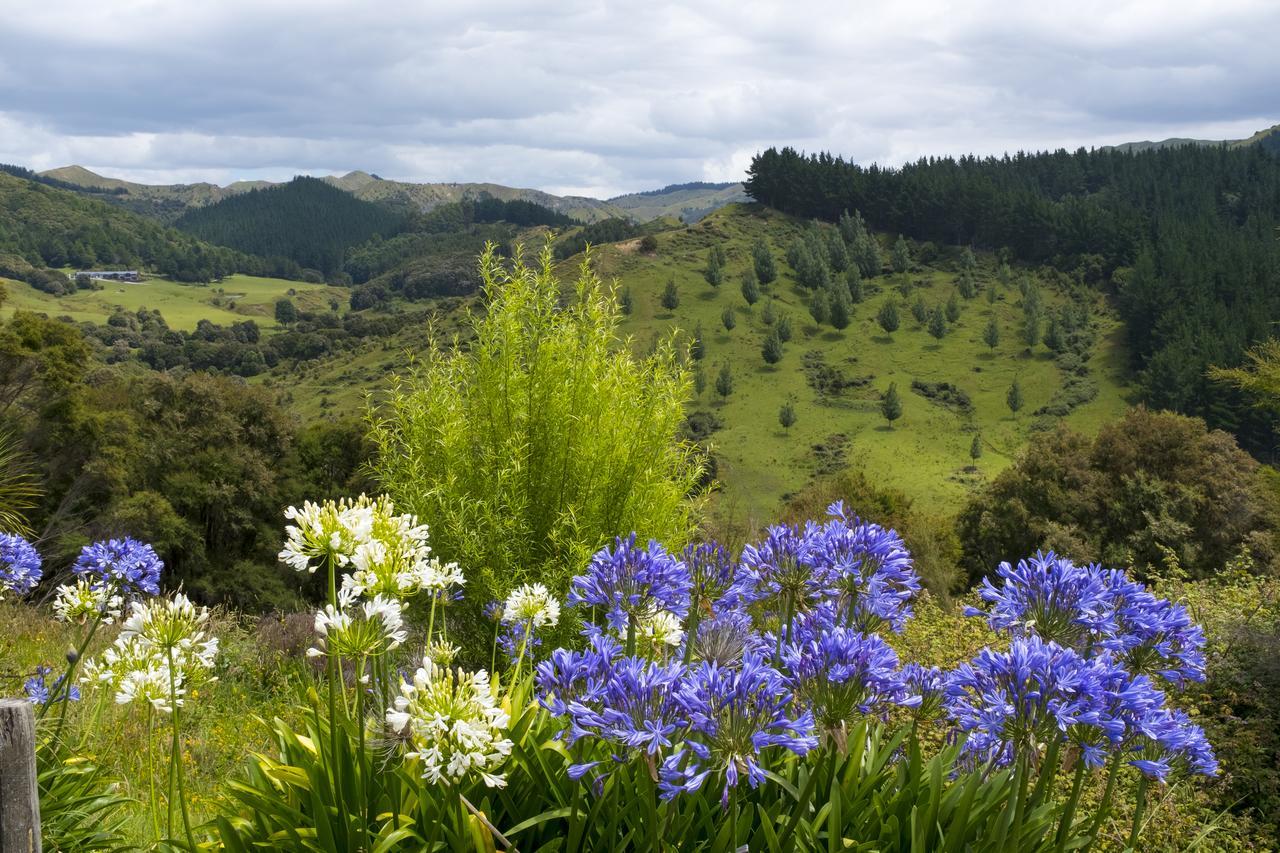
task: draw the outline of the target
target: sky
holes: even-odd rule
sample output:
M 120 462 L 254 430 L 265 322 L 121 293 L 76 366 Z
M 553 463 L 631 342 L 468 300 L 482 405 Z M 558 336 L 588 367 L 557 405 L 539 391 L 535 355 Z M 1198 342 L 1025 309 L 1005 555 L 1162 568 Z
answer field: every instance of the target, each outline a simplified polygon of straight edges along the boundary
M 916 0 L 823 2 L 458 2 L 439 0 L 0 0 L 0 160 L 40 170 L 75 163 L 114 177 L 149 183 L 285 179 L 297 174 L 339 174 L 358 169 L 405 181 L 483 181 L 600 198 L 690 180 L 739 181 L 753 154 L 772 145 L 832 151 L 862 163 L 900 164 L 922 156 L 1071 148 L 1168 137 L 1241 138 L 1280 121 L 1280 3 L 1274 0 L 1009 2 Z

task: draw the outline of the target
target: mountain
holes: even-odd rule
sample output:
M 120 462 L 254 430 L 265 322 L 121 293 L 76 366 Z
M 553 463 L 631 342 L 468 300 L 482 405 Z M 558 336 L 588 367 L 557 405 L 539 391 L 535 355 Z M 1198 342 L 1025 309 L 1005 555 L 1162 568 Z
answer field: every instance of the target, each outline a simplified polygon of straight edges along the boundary
M 304 268 L 331 274 L 341 269 L 347 249 L 364 242 L 375 235 L 391 236 L 401 231 L 406 216 L 388 206 L 365 201 L 318 178 L 299 177 L 286 184 L 270 186 L 227 197 L 213 204 L 191 209 L 174 223 L 177 228 L 209 242 L 230 247 L 259 256 L 288 258 Z
M 361 170 L 338 176 L 324 176 L 319 179 L 364 201 L 383 203 L 424 212 L 448 203 L 492 197 L 503 201 L 526 200 L 587 223 L 614 218 L 631 218 L 643 222 L 668 216 L 694 221 L 722 205 L 744 200 L 740 184 L 679 184 L 644 193 L 634 193 L 607 200 L 581 196 L 560 196 L 534 189 L 516 188 L 490 183 L 419 183 L 388 180 Z M 280 184 L 264 181 L 240 181 L 222 187 L 211 183 L 148 185 L 107 177 L 75 164 L 40 172 L 39 176 L 86 190 L 117 205 L 166 222 L 173 222 L 191 209 L 204 207 L 255 189 L 263 189 Z
M 658 190 L 622 195 L 609 199 L 608 203 L 625 211 L 626 215 L 643 222 L 669 216 L 690 223 L 696 222 L 715 210 L 728 204 L 749 201 L 741 182 L 716 183 L 693 182 L 681 184 L 673 184 Z
M 1259 131 L 1246 139 L 1230 140 L 1209 140 L 1189 138 L 1171 138 L 1156 142 L 1150 141 L 1129 142 L 1113 146 L 1104 146 L 1101 150 L 1114 150 L 1126 153 L 1134 153 L 1151 150 L 1179 147 L 1191 145 L 1202 147 L 1221 145 L 1232 147 L 1242 147 L 1257 144 L 1268 150 L 1280 152 L 1280 125 L 1276 125 Z

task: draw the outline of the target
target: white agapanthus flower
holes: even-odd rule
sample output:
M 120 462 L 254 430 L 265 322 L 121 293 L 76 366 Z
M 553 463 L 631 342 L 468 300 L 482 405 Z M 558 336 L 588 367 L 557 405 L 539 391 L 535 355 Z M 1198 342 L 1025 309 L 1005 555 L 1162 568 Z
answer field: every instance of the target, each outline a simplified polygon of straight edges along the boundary
M 508 623 L 527 624 L 534 630 L 547 626 L 555 626 L 558 622 L 560 614 L 560 604 L 543 584 L 536 583 L 523 585 L 510 593 L 503 607 L 501 620 Z
M 318 637 L 318 645 L 308 650 L 307 655 L 314 657 L 332 654 L 342 657 L 357 658 L 378 656 L 396 648 L 403 643 L 407 635 L 403 622 L 401 604 L 393 598 L 377 595 L 371 600 L 357 603 L 351 595 L 345 592 L 340 598 L 340 610 L 328 605 L 316 614 L 315 627 Z
M 368 540 L 374 525 L 375 512 L 373 500 L 362 495 L 355 500 L 328 501 L 318 504 L 306 501 L 301 509 L 291 506 L 286 509 L 284 517 L 294 523 L 286 526 L 286 543 L 278 556 L 281 561 L 298 571 L 312 572 L 331 559 L 340 567 L 348 565 L 360 543 Z
M 174 703 L 181 707 L 190 688 L 194 685 L 216 680 L 213 671 L 219 647 L 218 639 L 209 635 L 205 628 L 208 618 L 208 609 L 195 606 L 183 593 L 175 593 L 172 598 L 155 598 L 131 604 L 131 611 L 115 641 L 101 655 L 85 664 L 82 680 L 114 691 L 116 703 L 147 702 L 160 712 L 172 712 Z
M 121 616 L 123 605 L 123 598 L 106 586 L 96 586 L 87 578 L 82 578 L 74 583 L 64 584 L 58 587 L 53 604 L 54 614 L 59 620 L 82 625 L 101 616 L 104 623 L 109 624 Z
M 428 644 L 425 649 L 424 657 L 432 661 L 438 666 L 446 667 L 451 665 L 461 651 L 459 647 L 444 640 L 438 640 Z
M 504 775 L 497 772 L 512 751 L 512 742 L 504 736 L 510 716 L 499 707 L 486 672 L 470 673 L 437 665 L 428 658 L 415 673 L 412 682 L 402 682 L 400 694 L 386 713 L 388 726 L 407 740 L 406 757 L 420 761 L 423 778 L 434 784 L 459 782 L 471 775 L 478 775 L 489 787 L 503 787 L 506 783 Z
M 676 615 L 668 611 L 663 610 L 642 619 L 638 622 L 636 634 L 637 639 L 655 647 L 668 646 L 674 647 L 680 645 L 684 635 L 682 623 Z

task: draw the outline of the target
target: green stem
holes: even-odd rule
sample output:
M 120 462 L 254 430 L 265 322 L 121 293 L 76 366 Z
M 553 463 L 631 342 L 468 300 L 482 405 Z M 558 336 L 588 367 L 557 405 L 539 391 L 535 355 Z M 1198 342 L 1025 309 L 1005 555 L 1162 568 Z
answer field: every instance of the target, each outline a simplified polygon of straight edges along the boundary
M 691 662 L 694 645 L 700 620 L 700 604 L 696 599 L 691 608 L 688 623 L 686 627 L 685 648 L 683 656 L 683 662 L 686 666 Z
M 172 766 L 175 767 L 180 807 L 184 830 L 189 849 L 194 851 L 196 847 L 191 827 L 187 801 L 181 749 L 180 726 L 181 713 L 177 690 L 176 675 L 174 669 L 172 648 L 168 653 L 173 735 L 172 748 Z M 168 833 L 172 837 L 171 822 Z
M 365 668 L 365 659 L 361 657 L 356 675 L 357 697 L 358 754 L 357 777 L 362 789 L 368 780 L 366 772 L 365 691 L 362 681 Z M 363 822 L 360 828 L 360 836 L 366 840 L 371 821 L 369 810 L 368 795 L 362 797 L 363 809 Z
M 1032 809 L 1039 805 L 1047 795 L 1051 794 L 1053 785 L 1056 779 L 1059 763 L 1061 740 L 1056 735 L 1047 748 L 1044 761 L 1041 766 L 1037 782 L 1033 790 L 1029 806 Z
M 42 720 L 53 706 L 64 698 L 63 694 L 69 695 L 69 689 L 72 684 L 79 663 L 102 622 L 102 617 L 100 614 L 92 624 L 83 641 L 76 647 L 74 659 L 68 662 L 68 667 L 63 676 L 51 692 L 49 698 L 40 709 L 37 715 L 37 721 Z M 61 707 L 59 711 L 59 721 L 54 733 L 53 742 L 58 743 L 65 724 L 67 712 L 68 701 L 61 701 Z
M 628 619 L 626 645 L 626 653 L 628 657 L 634 656 L 636 649 L 636 629 L 634 615 L 628 612 L 627 621 Z
M 1085 849 L 1089 849 L 1096 840 L 1099 832 L 1109 813 L 1110 803 L 1123 754 L 1122 752 L 1117 752 L 1109 764 L 1107 780 L 1096 814 L 1089 830 L 1089 845 Z
M 153 834 L 153 840 L 159 841 L 160 831 L 158 805 L 155 786 L 154 759 L 154 709 L 149 702 L 147 708 L 146 735 L 146 749 L 147 773 Z
M 1144 774 L 1140 777 L 1137 789 L 1135 810 L 1131 829 L 1126 848 L 1128 850 L 1135 850 L 1142 826 L 1142 819 L 1147 803 L 1147 790 L 1149 783 L 1149 778 Z
M 340 675 L 340 661 L 326 645 L 328 693 L 327 700 L 328 704 L 330 753 L 328 763 L 334 787 L 334 795 L 339 807 L 339 814 L 342 814 L 341 794 L 343 786 L 339 777 L 341 770 L 338 753 L 337 697 Z M 336 577 L 337 573 L 336 558 L 331 554 L 327 561 L 329 602 L 336 614 L 338 607 Z
M 1077 760 L 1072 784 L 1072 788 L 1055 837 L 1055 849 L 1062 853 L 1073 822 L 1076 809 L 1082 789 L 1086 766 L 1082 755 Z
M 532 630 L 532 620 L 530 619 L 526 625 L 526 629 L 523 635 L 521 644 L 515 668 L 508 687 L 509 694 L 514 688 L 519 679 L 522 664 L 528 645 L 529 637 Z

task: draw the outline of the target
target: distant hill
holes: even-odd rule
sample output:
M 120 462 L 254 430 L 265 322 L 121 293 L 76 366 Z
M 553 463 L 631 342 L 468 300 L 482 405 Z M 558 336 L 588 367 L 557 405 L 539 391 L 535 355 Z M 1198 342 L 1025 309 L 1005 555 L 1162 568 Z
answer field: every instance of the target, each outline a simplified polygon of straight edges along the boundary
M 675 217 L 687 223 L 696 222 L 715 210 L 730 204 L 748 201 L 743 184 L 736 182 L 720 183 L 692 182 L 671 185 L 658 190 L 628 194 L 609 199 L 609 204 L 622 209 L 626 215 L 643 222 L 658 219 L 665 216 Z
M 1113 146 L 1104 146 L 1102 150 L 1116 150 L 1128 153 L 1134 153 L 1151 150 L 1186 146 L 1191 145 L 1202 147 L 1221 145 L 1232 147 L 1240 147 L 1257 144 L 1268 150 L 1280 152 L 1280 124 L 1260 131 L 1245 139 L 1233 140 L 1209 140 L 1189 138 L 1170 138 L 1156 142 L 1150 141 L 1129 142 Z
M 740 184 L 681 183 L 645 193 L 635 193 L 608 200 L 579 196 L 560 196 L 534 189 L 509 187 L 490 183 L 418 183 L 390 180 L 362 171 L 353 171 L 341 176 L 326 176 L 319 179 L 364 201 L 376 202 L 424 212 L 449 203 L 494 198 L 503 201 L 528 201 L 587 223 L 614 218 L 631 218 L 643 222 L 666 216 L 682 217 L 692 222 L 724 204 L 744 200 Z M 171 223 L 191 209 L 211 205 L 254 189 L 262 189 L 279 184 L 263 181 L 241 181 L 222 187 L 209 183 L 162 185 L 147 185 L 107 177 L 75 164 L 39 173 L 41 177 L 102 196 L 114 204 Z
M 375 235 L 392 236 L 403 228 L 406 216 L 386 206 L 365 201 L 322 180 L 308 177 L 299 177 L 288 183 L 228 196 L 213 204 L 189 210 L 174 223 L 179 229 L 207 241 L 264 257 L 284 257 L 303 267 L 330 274 L 341 270 L 347 249 L 365 242 Z

